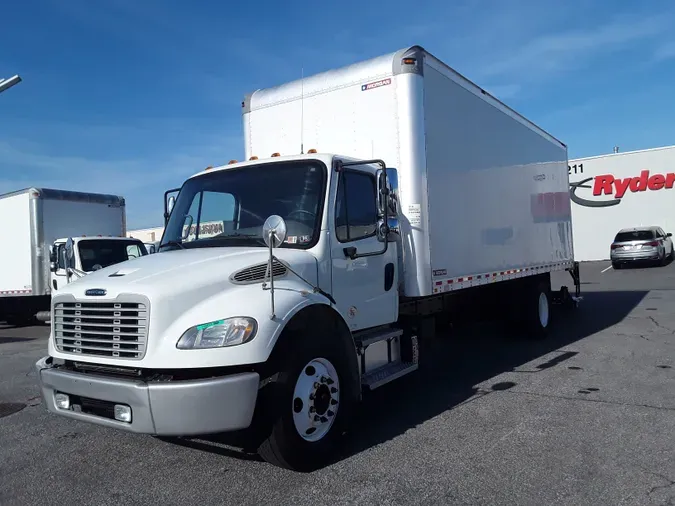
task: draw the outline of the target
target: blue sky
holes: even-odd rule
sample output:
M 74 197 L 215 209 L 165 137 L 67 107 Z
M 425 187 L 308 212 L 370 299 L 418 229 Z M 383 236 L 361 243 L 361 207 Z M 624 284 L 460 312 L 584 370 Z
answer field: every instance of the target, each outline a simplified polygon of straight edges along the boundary
M 0 78 L 19 73 L 25 81 L 0 95 L 0 194 L 32 185 L 125 195 L 130 228 L 160 225 L 163 191 L 181 184 L 184 178 L 207 166 L 243 158 L 240 102 L 245 93 L 299 78 L 302 66 L 307 75 L 379 55 L 418 43 L 568 144 L 570 158 L 610 152 L 615 144 L 623 151 L 675 144 L 675 28 L 675 4 L 671 1 L 651 0 L 641 4 L 624 0 L 483 0 L 366 2 L 349 0 L 338 2 L 236 2 L 157 0 L 38 0 L 3 4 L 0 37 Z

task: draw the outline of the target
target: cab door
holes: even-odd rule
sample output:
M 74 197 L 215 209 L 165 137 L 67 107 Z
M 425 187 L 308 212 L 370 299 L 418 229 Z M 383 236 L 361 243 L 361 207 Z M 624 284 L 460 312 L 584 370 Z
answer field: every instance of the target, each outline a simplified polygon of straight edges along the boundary
M 385 252 L 379 254 L 385 247 L 385 243 L 378 234 L 378 196 L 376 171 L 370 166 L 357 166 L 357 168 L 343 168 L 338 172 L 333 171 L 333 190 L 335 206 L 332 214 L 331 233 L 332 293 L 338 309 L 353 331 L 393 322 L 398 318 L 398 283 L 396 243 L 389 243 Z

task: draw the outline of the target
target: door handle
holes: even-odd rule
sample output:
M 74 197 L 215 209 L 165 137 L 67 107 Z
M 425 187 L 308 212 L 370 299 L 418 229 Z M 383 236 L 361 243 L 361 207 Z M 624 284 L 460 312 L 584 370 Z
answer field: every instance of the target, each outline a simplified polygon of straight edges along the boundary
M 350 246 L 352 247 L 347 247 L 343 248 L 343 253 L 344 251 L 345 256 L 353 260 L 354 259 L 356 258 L 357 251 L 356 247 Z

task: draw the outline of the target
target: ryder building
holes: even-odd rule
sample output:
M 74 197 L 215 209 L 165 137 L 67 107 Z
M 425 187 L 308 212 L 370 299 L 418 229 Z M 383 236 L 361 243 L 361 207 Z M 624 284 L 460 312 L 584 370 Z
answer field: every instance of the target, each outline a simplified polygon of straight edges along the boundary
M 610 245 L 618 230 L 626 227 L 655 225 L 675 234 L 675 146 L 670 146 L 631 152 L 616 153 L 573 160 L 569 160 L 570 188 L 572 199 L 573 234 L 575 257 L 579 261 L 602 260 L 609 259 Z

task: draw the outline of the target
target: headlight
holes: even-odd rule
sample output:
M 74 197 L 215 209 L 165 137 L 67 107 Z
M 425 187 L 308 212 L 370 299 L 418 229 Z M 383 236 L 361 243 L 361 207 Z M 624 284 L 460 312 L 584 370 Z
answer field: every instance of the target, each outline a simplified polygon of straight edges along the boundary
M 181 337 L 175 346 L 179 349 L 199 349 L 225 347 L 239 345 L 250 341 L 255 335 L 257 328 L 257 324 L 254 319 L 245 317 L 236 317 L 215 321 L 195 326 L 187 330 Z

